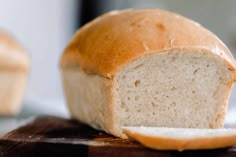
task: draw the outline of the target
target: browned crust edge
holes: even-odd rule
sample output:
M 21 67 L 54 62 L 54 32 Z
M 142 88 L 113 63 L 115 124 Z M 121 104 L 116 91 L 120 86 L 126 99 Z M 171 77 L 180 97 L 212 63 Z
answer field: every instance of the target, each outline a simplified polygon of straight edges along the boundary
M 134 132 L 124 128 L 123 130 L 126 135 L 132 139 L 136 140 L 145 146 L 153 149 L 164 150 L 178 150 L 180 151 L 185 150 L 189 150 L 208 149 L 212 149 L 229 147 L 235 145 L 236 145 L 236 135 L 232 135 L 216 137 L 197 138 L 189 139 L 179 139 L 159 137 L 156 136 L 146 135 Z

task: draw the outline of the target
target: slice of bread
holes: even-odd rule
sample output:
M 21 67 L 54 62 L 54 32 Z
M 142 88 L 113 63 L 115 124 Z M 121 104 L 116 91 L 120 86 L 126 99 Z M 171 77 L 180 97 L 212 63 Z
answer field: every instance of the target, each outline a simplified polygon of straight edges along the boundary
M 175 128 L 155 127 L 123 127 L 124 133 L 129 137 L 139 142 L 145 146 L 153 149 L 164 150 L 178 150 L 180 151 L 185 150 L 208 149 L 222 148 L 231 146 L 236 145 L 236 129 L 207 129 L 185 128 Z

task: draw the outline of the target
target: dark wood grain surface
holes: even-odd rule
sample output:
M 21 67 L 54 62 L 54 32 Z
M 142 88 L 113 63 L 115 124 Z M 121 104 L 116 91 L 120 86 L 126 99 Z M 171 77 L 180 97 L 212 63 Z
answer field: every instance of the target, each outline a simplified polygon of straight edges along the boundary
M 160 151 L 148 149 L 137 143 L 132 141 L 119 139 L 100 131 L 95 130 L 91 128 L 86 125 L 79 123 L 73 120 L 69 120 L 61 118 L 48 116 L 44 116 L 36 119 L 31 123 L 10 132 L 4 136 L 0 140 L 0 157 L 43 157 L 47 156 L 54 157 L 64 156 L 69 157 L 69 156 L 88 157 L 86 156 L 93 157 L 197 157 L 201 156 L 203 157 L 207 156 L 218 157 L 231 157 L 236 156 L 236 147 L 222 149 L 210 150 L 186 151 L 181 152 L 175 151 Z

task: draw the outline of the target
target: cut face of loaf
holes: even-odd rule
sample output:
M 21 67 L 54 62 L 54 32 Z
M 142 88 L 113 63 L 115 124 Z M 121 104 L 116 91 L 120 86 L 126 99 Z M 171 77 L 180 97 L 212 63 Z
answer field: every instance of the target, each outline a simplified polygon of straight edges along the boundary
M 119 69 L 112 79 L 109 79 L 98 75 L 85 73 L 78 68 L 63 69 L 64 87 L 68 105 L 73 117 L 81 121 L 91 125 L 96 128 L 100 128 L 118 137 L 125 137 L 121 129 L 122 126 L 144 126 L 167 127 L 202 128 L 219 128 L 223 127 L 224 119 L 227 107 L 228 100 L 235 75 L 230 65 L 223 59 L 216 55 L 202 51 L 196 52 L 181 50 L 172 50 L 144 55 Z

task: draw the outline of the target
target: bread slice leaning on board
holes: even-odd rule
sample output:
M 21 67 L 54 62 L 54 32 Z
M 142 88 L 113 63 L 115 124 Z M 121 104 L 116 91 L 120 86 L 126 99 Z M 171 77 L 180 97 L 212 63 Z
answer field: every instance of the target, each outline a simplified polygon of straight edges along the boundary
M 123 130 L 126 135 L 133 139 L 137 140 L 145 146 L 153 149 L 164 150 L 180 150 L 178 151 L 187 150 L 208 149 L 212 149 L 228 147 L 236 145 L 236 129 L 224 129 L 226 128 L 218 129 L 209 129 L 187 128 L 176 128 L 154 127 L 142 127 L 124 127 Z
M 24 95 L 28 77 L 29 69 L 29 64 L 30 60 L 28 55 L 27 54 L 25 49 L 12 37 L 7 33 L 3 31 L 0 30 L 0 115 L 16 115 L 20 111 L 22 104 L 23 95 Z
M 236 79 L 236 64 L 232 55 L 225 45 L 212 33 L 199 24 L 177 14 L 157 9 L 143 9 L 139 10 L 135 10 L 113 11 L 105 14 L 95 19 L 84 26 L 76 33 L 62 55 L 60 63 L 66 100 L 72 117 L 95 128 L 104 130 L 109 133 L 122 138 L 128 138 L 123 132 L 121 127 L 128 126 L 144 126 L 161 127 L 184 128 L 222 128 L 224 124 L 224 120 L 232 86 Z

